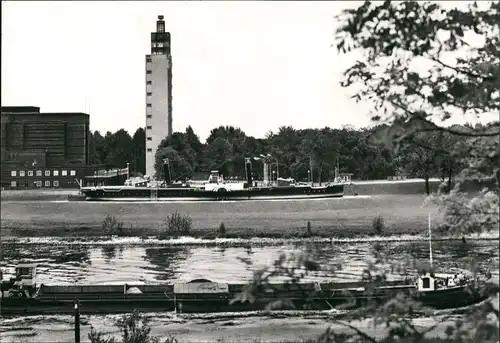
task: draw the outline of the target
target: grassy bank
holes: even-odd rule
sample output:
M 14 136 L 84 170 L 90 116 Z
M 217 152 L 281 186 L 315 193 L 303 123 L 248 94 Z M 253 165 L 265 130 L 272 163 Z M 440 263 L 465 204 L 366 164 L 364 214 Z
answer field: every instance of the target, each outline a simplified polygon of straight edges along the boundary
M 417 228 L 413 225 L 395 227 L 378 234 L 369 227 L 353 227 L 347 228 L 331 226 L 332 227 L 319 227 L 315 228 L 309 233 L 305 227 L 298 227 L 289 229 L 285 231 L 278 229 L 234 228 L 230 228 L 230 232 L 221 236 L 218 230 L 210 228 L 204 229 L 192 229 L 187 236 L 198 238 L 213 239 L 220 237 L 245 239 L 256 238 L 278 238 L 282 239 L 295 238 L 323 237 L 350 238 L 369 236 L 384 236 L 401 235 L 405 234 L 414 235 L 426 232 L 426 228 Z M 78 226 L 74 228 L 60 227 L 51 227 L 43 230 L 28 226 L 22 227 L 2 227 L 2 237 L 6 238 L 11 237 L 65 237 L 69 238 L 78 237 L 86 237 L 86 238 L 107 236 L 100 227 L 96 227 Z M 122 237 L 147 237 L 154 236 L 167 239 L 178 236 L 164 233 L 162 230 L 150 228 L 125 227 L 122 234 L 116 235 Z
M 191 220 L 188 236 L 208 238 L 221 237 L 220 225 L 224 222 L 224 238 L 276 237 L 280 238 L 312 236 L 331 237 L 353 237 L 371 235 L 418 234 L 427 230 L 427 216 L 429 212 L 436 217 L 437 209 L 432 206 L 422 207 L 423 196 L 414 195 L 394 196 L 387 195 L 371 197 L 358 197 L 310 201 L 297 201 L 214 203 L 195 203 L 177 204 L 147 203 L 136 204 L 120 203 L 101 204 L 88 202 L 50 203 L 24 202 L 16 203 L 1 203 L 1 233 L 3 237 L 10 236 L 32 237 L 37 236 L 86 237 L 106 235 L 107 230 L 103 228 L 103 221 L 109 214 L 121 223 L 120 236 L 135 236 L 170 235 L 166 230 L 167 215 L 174 212 L 189 216 Z M 383 227 L 379 230 L 374 229 L 373 224 L 374 218 L 383 218 Z M 310 221 L 310 230 L 306 228 Z

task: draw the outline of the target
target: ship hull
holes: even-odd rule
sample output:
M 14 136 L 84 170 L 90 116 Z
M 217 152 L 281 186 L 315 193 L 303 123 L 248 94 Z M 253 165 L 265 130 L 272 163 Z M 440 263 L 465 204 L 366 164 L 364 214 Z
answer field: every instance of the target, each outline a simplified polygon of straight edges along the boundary
M 230 285 L 229 292 L 225 293 L 201 294 L 175 294 L 172 285 L 160 286 L 150 286 L 156 289 L 150 292 L 147 291 L 148 286 L 137 286 L 146 292 L 141 294 L 125 294 L 117 290 L 108 290 L 104 293 L 95 291 L 65 292 L 64 286 L 49 286 L 48 288 L 60 288 L 56 293 L 40 294 L 35 298 L 12 298 L 8 297 L 0 299 L 1 314 L 5 316 L 22 315 L 72 314 L 74 310 L 74 301 L 78 299 L 81 314 L 101 314 L 128 313 L 134 310 L 145 312 L 160 312 L 207 313 L 257 311 L 265 310 L 270 303 L 277 303 L 285 301 L 280 307 L 279 303 L 274 309 L 321 310 L 357 308 L 364 305 L 369 301 L 377 303 L 382 303 L 394 297 L 399 293 L 403 293 L 419 301 L 425 306 L 437 309 L 452 308 L 467 306 L 481 301 L 486 298 L 477 292 L 470 292 L 465 286 L 447 290 L 418 293 L 414 285 L 401 283 L 378 289 L 373 289 L 369 292 L 363 288 L 356 289 L 351 288 L 345 289 L 340 285 L 331 284 L 321 285 L 321 291 L 305 290 L 282 290 L 271 294 L 267 293 L 255 294 L 255 301 L 251 302 L 232 301 L 246 285 Z M 81 286 L 88 289 L 96 286 Z
M 289 200 L 335 198 L 343 197 L 344 193 L 344 186 L 340 184 L 321 187 L 312 187 L 308 186 L 294 187 L 256 188 L 228 191 L 207 191 L 202 189 L 190 188 L 161 188 L 155 189 L 144 187 L 101 187 L 97 188 L 87 187 L 82 188 L 81 191 L 85 196 L 85 200 L 90 201 L 116 201 L 127 202 L 150 201 L 217 201 L 271 200 L 278 199 Z

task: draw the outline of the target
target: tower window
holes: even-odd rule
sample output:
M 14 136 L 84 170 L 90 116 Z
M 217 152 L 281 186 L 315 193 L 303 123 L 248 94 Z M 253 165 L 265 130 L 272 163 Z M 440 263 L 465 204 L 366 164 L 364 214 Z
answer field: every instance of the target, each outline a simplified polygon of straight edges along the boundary
M 153 104 L 149 103 L 148 102 L 147 107 L 151 107 L 152 105 Z
M 152 62 L 152 58 L 151 57 L 147 57 L 146 60 L 147 63 L 151 63 Z
M 149 113 L 147 116 L 148 119 L 151 119 L 152 117 L 151 113 L 150 115 Z
M 152 93 L 151 92 L 147 92 L 146 96 L 147 95 L 148 96 L 152 96 Z
M 152 141 L 152 137 L 147 137 L 148 142 L 149 141 Z
M 161 33 L 165 32 L 165 27 L 164 22 L 158 22 L 157 31 Z
M 153 83 L 151 82 L 153 81 L 150 80 L 146 81 L 147 86 L 148 85 L 151 85 Z
M 152 148 L 147 148 L 147 152 L 152 152 Z
M 150 74 L 153 72 L 151 70 L 147 70 L 146 73 L 146 74 Z
M 147 130 L 152 130 L 152 126 L 147 126 Z

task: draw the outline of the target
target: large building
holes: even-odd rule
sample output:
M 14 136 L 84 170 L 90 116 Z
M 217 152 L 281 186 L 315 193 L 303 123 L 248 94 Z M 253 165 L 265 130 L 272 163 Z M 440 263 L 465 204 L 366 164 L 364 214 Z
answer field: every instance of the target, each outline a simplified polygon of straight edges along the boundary
M 29 188 L 78 187 L 78 181 L 84 179 L 89 160 L 89 115 L 84 113 L 41 113 L 39 107 L 1 107 L 1 180 L 2 188 L 11 188 L 16 189 Z
M 170 33 L 165 31 L 165 23 L 162 15 L 159 15 L 156 27 L 156 32 L 151 33 L 151 54 L 146 55 L 146 142 L 146 175 L 155 176 L 154 162 L 155 164 L 155 154 L 158 146 L 163 139 L 172 134 L 172 69 L 171 42 Z

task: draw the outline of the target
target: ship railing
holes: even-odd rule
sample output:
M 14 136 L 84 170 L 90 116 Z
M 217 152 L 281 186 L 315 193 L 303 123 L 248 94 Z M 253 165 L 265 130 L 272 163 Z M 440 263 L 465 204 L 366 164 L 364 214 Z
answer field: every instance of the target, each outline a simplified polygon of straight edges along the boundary
M 61 301 L 63 302 L 68 301 L 74 301 L 74 299 L 78 299 L 81 301 L 102 301 L 127 300 L 132 300 L 135 298 L 141 300 L 149 299 L 152 300 L 174 300 L 168 296 L 166 292 L 164 293 L 157 293 L 121 294 L 89 294 L 69 294 L 44 294 L 38 295 L 38 299 L 45 302 L 52 301 L 56 302 Z

